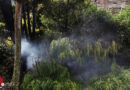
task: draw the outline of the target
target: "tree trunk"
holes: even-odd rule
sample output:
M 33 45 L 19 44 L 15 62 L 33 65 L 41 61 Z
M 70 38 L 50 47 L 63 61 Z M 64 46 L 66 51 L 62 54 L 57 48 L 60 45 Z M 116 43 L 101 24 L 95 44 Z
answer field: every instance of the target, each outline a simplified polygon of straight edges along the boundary
M 14 65 L 14 69 L 13 73 L 12 82 L 14 85 L 14 90 L 19 90 L 19 86 L 20 74 L 21 58 L 21 24 L 22 10 L 22 3 L 20 2 L 16 2 L 15 13 L 14 28 L 15 26 L 15 50 Z
M 61 15 L 62 11 L 61 13 L 62 8 L 61 10 L 62 6 L 61 8 L 62 5 L 61 4 L 65 2 L 63 0 L 59 0 L 59 14 L 58 18 L 59 18 L 58 22 L 59 26 L 59 31 L 62 32 L 61 25 Z
M 69 0 L 67 0 L 67 3 L 66 12 L 65 25 L 65 32 L 68 32 L 68 19 L 69 7 Z
M 29 2 L 27 2 L 27 14 L 28 22 L 28 26 L 29 36 L 31 39 L 31 31 L 30 18 L 30 13 Z
M 32 36 L 35 40 L 35 30 L 36 24 L 35 26 L 36 22 L 35 24 L 36 20 L 36 13 L 37 1 L 35 0 L 33 0 L 33 36 Z
M 24 1 L 23 4 L 23 15 L 24 23 L 23 30 L 24 28 L 25 37 L 28 38 L 27 26 L 26 19 L 26 13 L 25 6 L 26 8 Z

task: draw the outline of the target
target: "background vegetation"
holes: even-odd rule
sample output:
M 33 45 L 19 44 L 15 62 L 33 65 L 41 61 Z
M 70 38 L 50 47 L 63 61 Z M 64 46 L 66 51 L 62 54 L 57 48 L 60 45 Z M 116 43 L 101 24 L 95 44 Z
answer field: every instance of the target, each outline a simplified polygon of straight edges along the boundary
M 130 5 L 125 9 L 115 16 L 111 14 L 106 10 L 98 9 L 87 0 L 85 3 L 84 0 L 70 0 L 72 1 L 66 0 L 32 0 L 29 2 L 23 2 L 22 21 L 22 38 L 26 38 L 30 43 L 38 44 L 44 40 L 47 40 L 49 43 L 47 50 L 47 58 L 45 55 L 33 65 L 33 69 L 29 70 L 23 67 L 26 63 L 23 59 L 21 73 L 20 88 L 24 90 L 130 90 L 130 72 L 129 68 L 130 64 L 126 67 L 125 63 L 127 63 L 126 60 L 129 61 L 130 57 L 129 53 L 130 51 Z M 0 76 L 3 76 L 5 81 L 11 81 L 12 74 L 13 68 L 13 38 L 14 32 L 11 31 L 13 27 L 9 27 L 13 23 L 7 23 L 3 17 L 1 13 L 0 15 Z M 81 66 L 85 63 L 88 63 L 92 61 L 99 63 L 103 63 L 105 66 L 104 62 L 108 62 L 106 63 L 111 65 L 105 68 L 111 68 L 107 73 L 98 75 L 93 78 L 89 78 L 88 81 L 75 79 L 68 64 L 70 62 L 74 62 Z M 123 58 L 119 62 L 118 58 Z M 8 20 L 13 17 L 9 16 Z M 14 9 L 15 4 L 12 8 Z M 123 66 L 120 64 L 122 62 Z M 37 55 L 37 51 L 35 54 Z

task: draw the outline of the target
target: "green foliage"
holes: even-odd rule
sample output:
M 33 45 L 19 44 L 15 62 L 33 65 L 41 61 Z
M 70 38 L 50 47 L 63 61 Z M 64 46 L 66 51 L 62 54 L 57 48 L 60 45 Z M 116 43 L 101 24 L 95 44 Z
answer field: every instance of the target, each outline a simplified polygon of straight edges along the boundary
M 72 80 L 67 80 L 63 82 L 61 82 L 54 80 L 48 79 L 45 81 L 35 79 L 37 80 L 35 80 L 33 79 L 32 81 L 28 82 L 26 80 L 27 84 L 24 84 L 24 81 L 22 85 L 24 85 L 21 87 L 25 90 L 79 90 L 78 87 L 78 85 L 76 83 L 71 81 Z M 25 77 L 26 79 L 26 76 Z
M 29 89 L 32 88 L 28 85 L 34 78 L 32 74 L 26 74 L 24 77 L 23 82 L 25 82 L 21 84 L 22 89 L 23 88 Z
M 1 22 L 0 23 L 0 29 L 5 27 L 5 23 Z
M 129 69 L 127 70 L 119 68 L 120 67 L 115 64 L 113 64 L 112 67 L 113 71 L 112 69 L 112 72 L 104 76 L 94 78 L 91 80 L 90 81 L 87 88 L 84 90 L 129 90 L 130 88 L 130 71 Z
M 100 25 L 95 27 L 97 28 L 96 29 L 94 32 L 100 32 L 99 27 L 102 27 L 104 31 L 100 31 L 102 32 L 98 34 L 100 35 L 100 34 L 102 35 L 106 30 L 106 34 L 107 32 L 111 32 L 115 34 L 119 31 L 118 26 L 118 25 L 115 21 L 115 20 L 114 16 L 105 10 L 100 10 L 96 8 L 97 7 L 89 3 L 90 0 L 85 0 L 85 2 L 77 0 L 74 0 L 69 2 L 69 9 L 67 14 L 66 11 L 66 2 L 58 1 L 47 1 L 49 2 L 42 1 L 44 2 L 40 4 L 38 10 L 38 16 L 40 23 L 38 24 L 40 28 L 40 30 L 43 30 L 44 34 L 50 37 L 54 35 L 56 36 L 60 35 L 56 33 L 56 35 L 53 33 L 51 33 L 55 31 L 60 32 L 62 32 L 61 36 L 62 35 L 66 34 L 63 32 L 68 32 L 66 31 L 65 30 L 65 26 L 66 18 L 68 18 L 68 30 L 71 34 L 71 32 L 75 32 L 77 31 L 73 28 L 81 27 L 77 32 L 87 33 L 86 32 L 81 28 L 85 29 L 90 29 L 90 34 L 92 30 L 95 29 L 94 27 L 90 28 L 86 28 L 89 27 L 90 25 L 90 27 L 94 25 L 92 24 Z M 103 26 L 100 26 L 101 24 Z M 50 5 L 47 5 L 48 4 Z
M 0 51 L 3 52 L 7 52 L 8 48 L 6 44 L 4 43 L 0 43 Z
M 123 24 L 128 25 L 126 26 L 130 27 L 130 7 L 129 5 L 126 9 L 121 12 L 116 16 L 117 18 L 118 20 L 119 18 L 120 23 Z
M 1 22 L 0 23 L 0 36 L 4 35 L 3 34 L 4 29 L 5 31 L 5 23 Z
M 6 43 L 2 41 L 0 41 L 0 55 L 1 57 L 0 58 L 5 57 L 6 57 L 6 54 L 7 56 L 10 52 L 11 51 L 7 44 L 8 43 Z
M 65 81 L 65 80 L 70 78 L 69 72 L 68 71 L 66 67 L 64 67 L 54 60 L 53 60 L 49 62 L 43 62 L 45 61 L 39 62 L 38 61 L 36 65 L 34 65 L 35 70 L 40 78 L 44 79 L 44 80 L 48 79 L 60 81 Z
M 98 9 L 96 13 L 97 19 L 102 20 L 106 23 L 111 24 L 109 23 L 113 24 L 115 19 L 114 20 L 114 16 L 107 11 L 105 10 L 100 9 L 102 10 L 99 9 L 99 11 Z
M 97 9 L 96 6 L 92 5 L 90 5 L 84 10 L 84 14 L 85 16 L 88 20 L 87 21 L 89 22 L 95 20 L 99 20 L 104 22 L 105 23 L 109 23 L 109 24 L 114 22 L 114 18 L 112 14 L 111 14 L 107 11 L 103 9 Z
M 113 56 L 115 56 L 120 48 L 120 45 L 118 44 L 114 41 L 112 41 L 110 45 L 109 45 L 104 48 L 102 44 L 104 42 L 100 40 L 96 40 L 98 41 L 94 44 L 96 45 L 92 45 L 91 43 L 84 43 L 82 48 L 81 46 L 80 48 L 80 43 L 82 43 L 77 40 L 71 40 L 68 38 L 60 38 L 62 39 L 54 40 L 52 41 L 50 45 L 50 51 L 51 55 L 55 58 L 66 60 L 73 59 L 78 61 L 81 62 L 84 60 L 83 58 L 85 58 L 86 61 L 86 57 L 92 56 L 95 57 L 95 60 L 99 59 L 97 60 L 99 60 L 103 57 L 104 59 L 109 58 L 108 55 L 111 54 Z
M 97 9 L 96 6 L 90 4 L 88 7 L 83 9 L 84 13 L 82 17 L 84 16 L 88 19 L 85 19 L 88 21 L 84 21 L 88 23 L 87 24 L 92 21 L 101 21 L 106 24 L 106 23 L 111 24 L 113 24 L 115 19 L 114 20 L 114 16 L 107 11 L 103 9 Z
M 117 15 L 116 18 L 118 21 L 119 23 L 120 21 L 120 25 L 126 27 L 123 29 L 125 29 L 121 34 L 121 36 L 125 39 L 129 39 L 129 41 L 130 41 L 129 37 L 130 39 L 130 6 L 128 6 L 128 7 Z
M 44 82 L 43 82 L 41 86 L 42 86 L 42 90 L 78 90 L 77 85 L 76 83 L 69 80 L 65 81 L 66 82 L 61 82 L 49 80 L 48 80 Z
M 53 18 L 45 16 L 43 13 L 40 17 L 40 21 L 42 25 L 40 26 L 40 30 L 42 30 L 44 34 L 44 37 L 47 37 L 53 39 L 54 39 L 59 37 L 63 34 L 57 31 L 58 23 L 59 22 L 56 22 Z
M 88 44 L 84 46 L 84 49 L 85 55 L 90 56 L 90 55 L 93 50 L 93 48 L 91 44 L 89 42 Z
M 117 65 L 115 61 L 114 61 L 111 66 L 111 71 L 114 73 L 118 73 L 122 70 L 120 69 L 124 69 L 122 68 L 118 65 Z
M 68 13 L 66 10 L 67 10 L 67 0 L 63 1 L 64 2 L 57 0 L 38 0 L 39 6 L 38 4 L 37 13 L 38 13 L 36 18 L 37 22 L 36 23 L 36 27 L 39 27 L 40 30 L 43 30 L 44 34 L 43 36 L 51 38 L 52 41 L 50 45 L 50 58 L 52 58 L 60 60 L 76 60 L 80 62 L 84 60 L 88 60 L 85 58 L 91 57 L 91 56 L 95 58 L 95 60 L 100 60 L 101 58 L 106 59 L 109 55 L 114 56 L 117 54 L 118 50 L 121 47 L 114 41 L 112 41 L 110 45 L 104 48 L 101 41 L 98 38 L 96 43 L 95 41 L 95 44 L 87 43 L 85 43 L 82 48 L 79 43 L 83 43 L 79 40 L 71 40 L 68 38 L 61 38 L 57 40 L 53 40 L 65 34 L 63 33 L 65 26 L 65 22 L 68 21 L 68 31 L 72 32 L 76 32 L 74 28 L 80 27 L 79 32 L 85 33 L 86 36 L 88 32 L 89 31 L 83 31 L 81 27 L 85 28 L 93 26 L 95 24 L 101 24 L 103 28 L 105 31 L 101 31 L 101 35 L 103 35 L 103 32 L 107 33 L 107 30 L 112 33 L 114 33 L 114 34 L 118 32 L 120 28 L 124 28 L 120 30 L 122 30 L 126 29 L 125 34 L 124 33 L 129 40 L 130 32 L 130 6 L 115 17 L 120 22 L 116 22 L 114 17 L 105 10 L 99 10 L 94 6 L 89 3 L 90 0 L 85 0 L 86 1 L 86 3 L 83 2 L 84 0 L 74 0 L 70 0 Z M 27 90 L 42 90 L 40 89 L 47 90 L 79 90 L 78 84 L 70 80 L 70 75 L 67 69 L 58 63 L 54 60 L 53 60 L 49 62 L 36 62 L 36 65 L 34 65 L 35 71 L 38 75 L 34 77 L 34 75 L 30 74 L 26 74 L 22 83 L 21 88 Z M 130 70 L 120 70 L 120 68 L 114 64 L 113 64 L 111 68 L 112 68 L 112 72 L 107 75 L 100 78 L 96 78 L 90 81 L 90 83 L 87 89 L 92 90 L 115 90 L 115 89 L 119 90 L 130 89 Z M 6 56 L 4 52 L 8 52 L 8 47 L 6 44 L 0 43 L 0 59 Z M 1 22 L 0 23 L 0 31 L 3 30 L 5 31 L 5 24 Z M 99 31 L 98 26 L 93 28 L 97 28 L 94 32 Z M 30 14 L 31 24 L 32 22 L 32 14 Z M 92 29 L 90 27 L 90 35 L 93 31 L 91 32 Z M 31 1 L 29 7 L 31 7 L 32 3 Z M 0 37 L 2 35 L 1 31 L 0 33 Z M 118 27 L 118 24 L 120 24 L 120 27 Z M 99 34 L 100 37 L 100 32 L 97 36 L 97 38 Z M 29 10 L 32 11 L 34 10 Z M 32 25 L 31 28 L 32 30 Z
M 39 17 L 41 18 L 39 20 L 41 24 L 44 28 L 45 30 L 46 28 L 51 30 L 54 31 L 66 32 L 64 31 L 65 29 L 65 23 L 67 18 L 68 20 L 67 19 L 68 23 L 68 28 L 71 32 L 73 29 L 73 27 L 81 23 L 82 23 L 82 17 L 84 13 L 83 9 L 84 10 L 87 9 L 87 8 L 89 5 L 88 1 L 90 1 L 90 0 L 86 0 L 87 3 L 84 3 L 84 1 L 75 0 L 69 1 L 69 6 L 68 11 L 66 11 L 67 9 L 67 0 L 60 1 L 58 0 L 59 1 L 55 0 L 51 1 L 51 0 L 49 1 L 43 0 L 43 3 L 39 5 L 38 16 Z
M 51 27 L 49 26 L 56 25 L 55 21 L 53 19 L 46 17 L 44 16 L 46 15 L 41 15 L 40 19 L 42 24 L 47 28 L 49 29 Z
M 62 39 L 54 40 L 52 41 L 50 45 L 50 53 L 54 56 L 58 56 L 58 58 L 63 59 L 68 59 L 69 57 L 73 52 L 71 52 L 72 50 L 72 44 L 71 46 L 69 38 L 60 38 Z
M 6 42 L 2 40 L 2 42 L 0 39 L 0 69 L 1 67 L 0 71 L 0 75 L 4 78 L 4 82 L 9 82 L 11 80 L 13 67 L 13 61 L 14 57 L 12 51 L 8 46 Z
M 49 62 L 38 62 L 40 63 L 36 62 L 38 63 L 34 66 L 35 70 L 36 74 L 37 72 L 37 76 L 35 77 L 31 74 L 26 74 L 24 77 L 23 81 L 21 85 L 21 88 L 24 90 L 79 90 L 78 87 L 79 89 L 79 85 L 76 83 L 70 80 L 70 76 L 68 71 L 67 68 L 64 67 L 60 64 L 54 60 L 53 60 Z

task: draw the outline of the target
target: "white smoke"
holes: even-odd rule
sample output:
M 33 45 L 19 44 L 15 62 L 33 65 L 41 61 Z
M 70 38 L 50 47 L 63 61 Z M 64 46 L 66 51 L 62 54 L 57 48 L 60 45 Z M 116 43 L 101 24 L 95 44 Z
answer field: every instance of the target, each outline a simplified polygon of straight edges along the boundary
M 45 60 L 49 61 L 51 58 L 52 57 L 58 61 L 63 65 L 66 66 L 71 74 L 72 77 L 77 80 L 84 80 L 85 84 L 88 80 L 89 79 L 93 77 L 102 75 L 107 73 L 110 72 L 111 61 L 109 62 L 108 62 L 104 60 L 103 60 L 100 62 L 96 62 L 93 57 L 87 57 L 83 56 L 84 60 L 81 66 L 81 62 L 80 64 L 79 61 L 75 60 L 70 58 L 69 60 L 63 60 L 63 62 L 60 58 L 59 60 L 56 56 L 58 55 L 51 56 L 49 53 L 49 49 L 50 43 L 47 43 L 50 41 L 46 41 L 44 40 L 43 42 L 37 43 L 32 43 L 25 39 L 22 39 L 22 48 L 21 53 L 23 58 L 24 56 L 26 59 L 26 63 L 27 69 L 29 69 L 33 70 L 33 65 L 38 61 L 44 60 L 45 62 Z M 85 42 L 77 44 L 78 47 L 81 48 L 87 43 L 90 42 L 93 44 L 95 44 L 96 41 L 94 39 L 90 38 L 91 39 L 87 38 L 88 39 L 83 38 Z M 77 40 L 81 41 L 81 39 L 77 38 Z M 70 38 L 73 40 L 73 39 L 71 36 Z
M 41 60 L 42 56 L 42 53 L 40 52 L 41 50 L 35 46 L 35 45 L 30 43 L 30 42 L 25 39 L 22 39 L 22 42 L 21 47 L 22 47 L 21 51 L 21 55 L 24 57 L 26 57 L 27 61 L 26 60 L 27 67 L 28 69 L 32 69 L 33 67 L 33 66 L 37 60 Z

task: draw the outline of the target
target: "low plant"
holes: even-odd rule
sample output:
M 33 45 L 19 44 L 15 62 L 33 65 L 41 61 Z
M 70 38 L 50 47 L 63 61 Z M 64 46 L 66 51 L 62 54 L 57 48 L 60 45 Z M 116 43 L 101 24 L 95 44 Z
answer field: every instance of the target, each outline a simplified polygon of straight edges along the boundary
M 111 72 L 108 74 L 104 76 L 94 78 L 90 80 L 88 85 L 87 85 L 88 87 L 84 90 L 129 90 L 130 88 L 130 69 L 125 70 L 125 69 L 120 68 L 119 66 L 114 63 L 112 66 L 112 72 Z
M 64 67 L 60 64 L 54 60 L 49 61 L 51 62 L 41 62 L 36 64 L 38 65 L 34 65 L 35 70 L 36 74 L 36 76 L 32 75 L 34 74 L 29 73 L 25 75 L 23 81 L 21 85 L 21 89 L 26 90 L 80 90 L 79 87 L 79 85 L 75 82 L 70 79 L 70 76 L 68 71 L 66 67 Z

